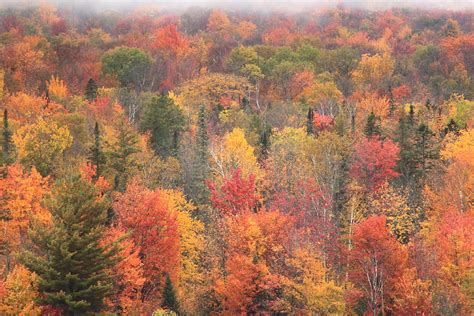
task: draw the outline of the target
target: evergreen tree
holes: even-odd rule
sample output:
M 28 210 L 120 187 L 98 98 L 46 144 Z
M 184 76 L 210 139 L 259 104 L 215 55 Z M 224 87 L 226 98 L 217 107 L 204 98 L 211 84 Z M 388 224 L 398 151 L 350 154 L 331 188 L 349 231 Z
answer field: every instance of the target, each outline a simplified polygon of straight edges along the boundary
M 98 95 L 98 87 L 95 81 L 91 78 L 90 78 L 87 83 L 85 92 L 85 96 L 88 101 L 91 102 L 95 101 Z
M 137 166 L 134 154 L 139 152 L 138 144 L 139 140 L 137 134 L 127 122 L 123 122 L 123 124 L 119 124 L 119 134 L 116 142 L 112 147 L 112 149 L 109 153 L 109 157 L 111 165 L 115 172 L 114 187 L 115 190 L 122 191 L 125 189 L 128 177 L 133 167 Z
M 454 119 L 450 119 L 450 120 L 444 130 L 444 134 L 453 133 L 456 135 L 458 135 L 460 131 L 460 129 L 458 125 L 455 121 Z
M 389 117 L 392 117 L 396 110 L 396 106 L 393 94 L 391 84 L 388 89 L 389 103 Z
M 98 123 L 96 122 L 94 130 L 94 143 L 90 149 L 90 153 L 88 159 L 91 163 L 93 165 L 96 167 L 96 173 L 94 177 L 95 180 L 99 179 L 98 178 L 101 174 L 103 170 L 102 169 L 106 162 L 105 155 L 102 150 L 101 141 L 100 131 Z
M 314 112 L 312 108 L 310 107 L 308 110 L 306 127 L 307 129 L 307 134 L 310 135 L 314 135 Z
M 398 143 L 400 151 L 399 155 L 399 159 L 397 163 L 397 170 L 400 174 L 400 178 L 402 185 L 407 185 L 414 176 L 416 165 L 414 154 L 413 145 L 413 135 L 411 127 L 408 123 L 408 120 L 402 111 L 402 116 L 400 117 L 397 132 L 396 139 Z
M 149 131 L 151 135 L 150 142 L 156 152 L 163 157 L 166 157 L 172 154 L 177 144 L 179 133 L 184 130 L 185 119 L 179 107 L 174 104 L 173 100 L 166 95 L 152 97 L 150 101 L 146 103 L 141 118 L 140 127 L 143 132 Z
M 418 175 L 421 181 L 424 182 L 426 176 L 426 172 L 432 169 L 436 160 L 439 159 L 439 150 L 435 136 L 435 135 L 426 124 L 420 124 L 416 131 L 415 136 L 415 142 L 414 147 L 416 159 L 418 167 Z M 423 183 L 419 186 L 420 190 L 423 186 Z
M 25 251 L 20 258 L 22 263 L 31 271 L 36 273 L 39 278 L 39 290 L 42 295 L 38 298 L 39 303 L 61 308 L 64 315 L 83 315 L 100 311 L 103 306 L 103 300 L 111 292 L 112 282 L 107 271 L 120 260 L 117 256 L 118 249 L 116 244 L 101 247 L 99 243 L 104 233 L 107 209 L 109 203 L 104 199 L 98 199 L 98 194 L 93 185 L 75 175 L 68 177 L 57 183 L 53 191 L 53 196 L 46 202 L 48 210 L 52 213 L 52 226 L 47 228 L 38 226 L 34 227 L 31 233 L 31 239 L 33 243 L 32 251 Z
M 13 162 L 13 156 L 12 154 L 13 150 L 12 133 L 9 127 L 8 117 L 8 113 L 7 109 L 4 110 L 3 121 L 3 132 L 2 153 L 2 162 L 8 165 L 9 164 Z
M 415 114 L 414 105 L 411 103 L 409 108 L 408 123 L 412 128 L 415 124 Z
M 163 292 L 163 301 L 162 306 L 167 309 L 176 312 L 180 311 L 179 310 L 179 306 L 176 297 L 175 291 L 171 280 L 168 274 L 166 274 L 166 278 L 165 285 Z
M 265 161 L 268 157 L 270 145 L 269 133 L 268 129 L 265 129 L 262 134 L 260 138 L 260 151 L 259 160 L 261 161 Z
M 371 112 L 367 119 L 367 122 L 365 127 L 364 132 L 367 137 L 378 136 L 382 135 L 381 134 L 381 131 L 379 126 L 377 123 L 377 118 L 374 113 L 375 112 Z
M 204 106 L 201 106 L 198 115 L 198 129 L 196 138 L 195 153 L 193 172 L 192 190 L 191 194 L 196 203 L 201 204 L 205 204 L 208 200 L 209 192 L 205 182 L 208 178 L 210 172 L 208 163 L 209 155 L 208 150 L 209 140 L 207 130 L 207 126 L 206 111 Z

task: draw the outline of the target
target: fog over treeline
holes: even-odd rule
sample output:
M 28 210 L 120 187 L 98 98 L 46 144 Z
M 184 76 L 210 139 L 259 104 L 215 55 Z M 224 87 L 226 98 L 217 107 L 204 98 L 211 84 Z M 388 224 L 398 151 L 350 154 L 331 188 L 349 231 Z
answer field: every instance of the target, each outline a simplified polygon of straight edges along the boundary
M 176 1 L 156 0 L 50 0 L 46 1 L 42 0 L 0 0 L 0 7 L 6 8 L 13 7 L 26 7 L 35 6 L 42 3 L 48 3 L 68 9 L 77 9 L 89 11 L 102 11 L 109 10 L 126 11 L 140 6 L 149 5 L 156 5 L 163 10 L 172 11 L 180 11 L 185 10 L 191 7 L 216 8 L 233 10 L 266 11 L 275 12 L 273 11 L 299 12 L 310 9 L 332 8 L 340 5 L 357 8 L 373 10 L 382 10 L 392 8 L 412 8 L 421 9 L 456 10 L 454 11 L 466 10 L 470 11 L 474 9 L 473 1 L 469 0 L 360 0 L 301 0 L 287 1 L 279 0 L 275 1 L 263 0 L 243 0 L 239 1 L 235 0 L 180 0 Z

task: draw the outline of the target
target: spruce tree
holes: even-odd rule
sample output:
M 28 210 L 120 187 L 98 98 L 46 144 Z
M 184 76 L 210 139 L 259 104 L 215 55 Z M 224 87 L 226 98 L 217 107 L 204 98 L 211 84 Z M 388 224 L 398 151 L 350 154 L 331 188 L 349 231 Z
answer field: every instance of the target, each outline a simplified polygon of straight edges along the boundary
M 106 161 L 105 156 L 105 155 L 102 150 L 101 141 L 100 131 L 98 123 L 96 122 L 94 130 L 94 143 L 90 149 L 90 153 L 88 159 L 91 163 L 93 165 L 96 167 L 96 173 L 94 177 L 94 181 L 95 179 L 96 181 L 101 174 Z
M 150 142 L 156 153 L 163 157 L 171 156 L 177 147 L 179 138 L 179 133 L 184 130 L 185 118 L 181 110 L 168 95 L 154 96 L 150 101 L 146 103 L 142 115 L 141 114 L 140 129 L 144 132 L 150 132 Z
M 91 102 L 95 101 L 98 95 L 98 87 L 95 81 L 91 78 L 90 78 L 86 85 L 85 96 L 88 101 Z
M 422 182 L 421 188 L 423 187 L 423 183 L 426 177 L 426 173 L 433 168 L 435 162 L 439 157 L 439 152 L 438 143 L 435 138 L 435 135 L 427 125 L 422 123 L 418 127 L 415 133 L 415 143 L 414 145 L 415 155 L 418 167 L 418 176 Z
M 120 260 L 117 256 L 118 248 L 116 244 L 104 246 L 100 245 L 104 233 L 108 203 L 105 199 L 98 199 L 98 193 L 94 186 L 77 175 L 72 175 L 58 182 L 54 188 L 52 196 L 46 202 L 47 209 L 52 213 L 52 227 L 34 226 L 31 232 L 32 249 L 23 253 L 20 257 L 21 262 L 31 271 L 37 274 L 39 278 L 39 290 L 41 294 L 38 300 L 40 304 L 49 305 L 63 309 L 63 315 L 83 315 L 100 311 L 103 307 L 103 300 L 111 292 L 112 282 L 107 271 Z
M 268 157 L 270 145 L 269 133 L 269 129 L 265 129 L 262 134 L 260 138 L 260 150 L 259 159 L 261 162 L 266 160 Z
M 312 108 L 310 107 L 308 110 L 306 128 L 308 136 L 309 135 L 314 135 L 314 112 Z
M 396 106 L 395 102 L 391 85 L 390 85 L 388 89 L 389 105 L 389 117 L 392 117 L 396 110 Z
M 109 153 L 109 157 L 111 165 L 115 172 L 114 187 L 115 190 L 122 191 L 125 189 L 128 177 L 133 167 L 137 166 L 134 154 L 139 152 L 138 144 L 139 140 L 137 134 L 127 122 L 123 122 L 123 124 L 119 124 L 119 133 L 116 141 Z
M 367 119 L 367 122 L 365 127 L 364 132 L 367 137 L 377 136 L 381 136 L 381 132 L 380 128 L 377 123 L 377 118 L 374 113 L 375 112 L 371 112 Z
M 166 274 L 166 278 L 165 285 L 163 292 L 163 301 L 162 306 L 165 308 L 174 312 L 178 312 L 179 310 L 179 306 L 176 297 L 175 291 L 171 280 L 168 274 Z
M 9 127 L 8 117 L 8 113 L 7 109 L 4 110 L 3 121 L 3 132 L 2 153 L 2 162 L 8 165 L 9 164 L 13 162 L 13 157 L 12 152 L 13 150 L 12 133 Z
M 193 200 L 199 204 L 205 204 L 208 200 L 209 191 L 205 183 L 209 176 L 209 167 L 208 163 L 209 155 L 208 150 L 209 140 L 207 130 L 207 126 L 206 111 L 204 106 L 201 106 L 198 114 L 198 128 L 195 147 L 195 156 L 193 170 L 192 193 Z

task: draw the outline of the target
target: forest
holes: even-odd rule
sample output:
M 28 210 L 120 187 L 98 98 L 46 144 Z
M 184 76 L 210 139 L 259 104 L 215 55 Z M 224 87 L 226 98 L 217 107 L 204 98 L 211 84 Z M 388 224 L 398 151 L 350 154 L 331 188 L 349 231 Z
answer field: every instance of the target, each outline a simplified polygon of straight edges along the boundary
M 73 10 L 43 2 L 37 5 L 0 7 L 0 265 L 0 315 L 372 315 L 472 315 L 474 311 L 474 11 L 464 10 L 398 8 L 371 10 L 341 5 L 298 12 L 225 9 L 197 7 L 173 11 L 164 6 L 138 5 L 131 10 Z

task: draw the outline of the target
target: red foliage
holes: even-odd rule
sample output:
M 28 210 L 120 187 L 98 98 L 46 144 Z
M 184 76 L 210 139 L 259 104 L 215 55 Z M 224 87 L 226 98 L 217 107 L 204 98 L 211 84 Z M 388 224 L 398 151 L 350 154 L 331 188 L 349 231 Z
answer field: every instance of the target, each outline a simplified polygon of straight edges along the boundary
M 411 90 L 407 85 L 403 84 L 393 89 L 393 96 L 395 100 L 400 101 L 401 101 L 408 98 L 411 94 Z
M 332 117 L 325 115 L 320 114 L 316 112 L 315 111 L 313 119 L 313 123 L 315 130 L 319 133 L 324 131 L 327 130 L 332 127 L 334 123 L 334 119 Z
M 354 160 L 353 161 L 350 172 L 352 176 L 365 186 L 367 191 L 374 191 L 387 181 L 399 175 L 392 169 L 396 166 L 396 162 L 398 158 L 399 150 L 398 146 L 389 139 L 381 140 L 377 137 L 372 137 L 370 138 L 364 138 L 359 142 L 355 146 Z
M 164 27 L 158 29 L 155 33 L 155 40 L 153 46 L 154 48 L 166 51 L 166 52 L 172 56 L 176 56 L 180 50 L 184 49 L 188 46 L 188 42 L 186 38 L 178 31 L 175 24 L 171 24 Z
M 255 189 L 255 177 L 252 173 L 248 178 L 243 178 L 240 168 L 233 170 L 231 177 L 224 179 L 224 182 L 219 189 L 216 188 L 216 184 L 212 182 L 208 182 L 207 184 L 211 192 L 211 199 L 213 206 L 221 211 L 225 215 L 234 215 L 241 212 L 255 208 L 260 198 Z
M 359 289 L 357 295 L 363 299 L 368 305 L 367 315 L 378 315 L 381 310 L 382 306 L 388 307 L 396 285 L 406 269 L 408 256 L 407 251 L 390 233 L 386 226 L 386 220 L 385 216 L 373 216 L 356 225 L 352 239 L 353 243 L 353 248 L 350 254 L 349 260 L 351 269 L 349 275 L 350 281 L 354 283 Z
M 140 253 L 144 266 L 144 274 L 147 280 L 143 295 L 145 300 L 149 299 L 153 297 L 160 296 L 160 290 L 164 284 L 164 277 L 165 273 L 169 274 L 174 281 L 176 279 L 179 257 L 179 239 L 177 218 L 177 214 L 172 208 L 169 200 L 161 190 L 150 191 L 134 180 L 128 186 L 126 191 L 118 196 L 114 204 L 114 209 L 117 213 L 118 221 L 123 227 L 131 232 L 131 236 L 135 243 L 140 248 Z

